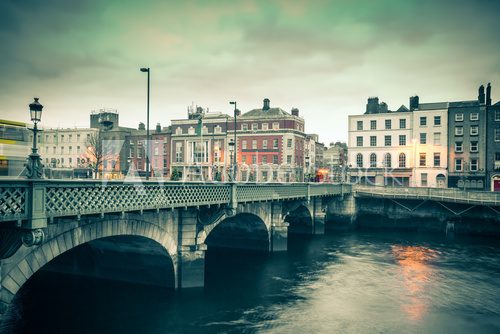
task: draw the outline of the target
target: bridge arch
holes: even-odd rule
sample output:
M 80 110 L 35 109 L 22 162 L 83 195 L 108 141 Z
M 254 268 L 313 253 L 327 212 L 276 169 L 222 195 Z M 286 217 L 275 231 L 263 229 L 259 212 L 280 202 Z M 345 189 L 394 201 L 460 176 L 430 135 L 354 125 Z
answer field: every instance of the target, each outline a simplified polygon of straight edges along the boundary
M 270 234 L 269 225 L 264 218 L 254 213 L 248 212 L 240 212 L 233 216 L 224 215 L 218 223 L 208 227 L 200 233 L 198 241 L 205 243 L 208 247 L 221 248 L 227 248 L 261 251 L 270 251 Z
M 285 222 L 289 223 L 288 232 L 292 234 L 307 234 L 312 233 L 313 227 L 313 218 L 312 213 L 309 207 L 304 203 L 300 203 L 293 208 L 292 207 L 290 211 L 286 212 L 284 219 Z
M 177 272 L 176 267 L 177 257 L 176 252 L 177 246 L 175 241 L 169 233 L 157 225 L 150 222 L 131 219 L 109 219 L 107 220 L 100 220 L 83 225 L 78 226 L 55 235 L 47 240 L 41 246 L 36 246 L 31 248 L 13 263 L 10 268 L 1 279 L 1 284 L 2 288 L 0 296 L 0 301 L 4 306 L 9 305 L 19 291 L 30 278 L 42 268 L 58 257 L 78 247 L 91 242 L 112 237 L 127 236 L 133 236 L 140 237 L 154 241 L 164 249 L 172 261 L 172 267 L 174 278 L 174 283 L 177 282 Z

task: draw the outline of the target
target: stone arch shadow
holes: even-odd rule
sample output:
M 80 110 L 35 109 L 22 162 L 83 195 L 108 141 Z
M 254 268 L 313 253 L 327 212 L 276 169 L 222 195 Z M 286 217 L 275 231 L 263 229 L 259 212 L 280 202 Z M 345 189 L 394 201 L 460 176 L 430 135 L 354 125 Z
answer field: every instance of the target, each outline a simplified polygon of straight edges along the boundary
M 289 224 L 288 229 L 288 233 L 293 234 L 311 234 L 313 231 L 313 217 L 310 208 L 304 203 L 296 203 L 292 206 L 287 208 L 287 212 L 284 212 L 284 221 Z
M 117 219 L 115 220 L 101 220 L 86 225 L 78 226 L 72 229 L 67 230 L 48 240 L 39 246 L 32 247 L 23 257 L 19 259 L 1 279 L 0 300 L 4 306 L 5 310 L 4 316 L 9 319 L 10 307 L 11 303 L 22 288 L 35 274 L 58 257 L 89 243 L 105 239 L 123 237 L 137 237 L 152 241 L 164 250 L 166 254 L 170 258 L 172 266 L 174 288 L 177 284 L 177 246 L 174 240 L 169 233 L 155 224 L 145 221 L 125 219 Z
M 197 240 L 198 244 L 206 244 L 208 248 L 213 248 L 236 249 L 267 252 L 270 251 L 270 234 L 269 223 L 266 224 L 266 219 L 253 212 L 244 211 L 240 211 L 233 215 L 223 214 L 218 221 L 206 226 L 198 233 Z

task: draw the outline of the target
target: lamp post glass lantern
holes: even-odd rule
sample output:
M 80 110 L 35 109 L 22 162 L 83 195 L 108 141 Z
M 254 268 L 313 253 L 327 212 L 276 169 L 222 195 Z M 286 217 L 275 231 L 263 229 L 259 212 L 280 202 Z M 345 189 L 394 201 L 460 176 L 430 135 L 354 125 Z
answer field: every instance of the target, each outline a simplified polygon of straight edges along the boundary
M 41 120 L 43 105 L 39 103 L 39 98 L 34 98 L 34 102 L 29 105 L 30 116 L 31 120 L 34 124 L 34 128 L 30 129 L 33 133 L 33 141 L 32 152 L 29 156 L 26 166 L 26 177 L 30 179 L 37 179 L 42 178 L 43 172 L 43 168 L 40 157 L 38 153 L 37 144 L 37 134 L 39 131 L 37 125 Z

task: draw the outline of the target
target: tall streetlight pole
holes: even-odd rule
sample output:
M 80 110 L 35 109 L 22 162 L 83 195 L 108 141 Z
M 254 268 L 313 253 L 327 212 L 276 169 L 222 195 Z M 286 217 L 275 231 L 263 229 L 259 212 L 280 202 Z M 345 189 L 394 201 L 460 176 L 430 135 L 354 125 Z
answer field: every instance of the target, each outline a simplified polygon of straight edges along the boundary
M 237 164 L 237 144 L 236 137 L 237 117 L 237 102 L 235 101 L 231 101 L 230 104 L 235 106 L 234 107 L 234 144 L 233 171 L 233 181 L 235 181 L 237 176 L 237 170 L 236 172 Z
M 149 159 L 150 151 L 150 143 L 149 124 L 149 120 L 150 98 L 150 68 L 141 68 L 140 71 L 143 72 L 147 72 L 147 111 L 146 132 L 146 180 L 149 180 L 150 170 L 150 163 Z

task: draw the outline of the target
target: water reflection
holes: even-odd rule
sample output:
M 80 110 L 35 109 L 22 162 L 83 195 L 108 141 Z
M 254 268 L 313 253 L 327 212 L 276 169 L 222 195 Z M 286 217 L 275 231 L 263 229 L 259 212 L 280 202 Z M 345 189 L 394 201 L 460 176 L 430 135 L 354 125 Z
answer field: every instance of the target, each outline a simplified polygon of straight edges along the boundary
M 435 250 L 422 246 L 412 246 L 392 245 L 392 253 L 396 260 L 398 265 L 398 272 L 402 280 L 406 293 L 402 298 L 403 305 L 400 307 L 410 320 L 415 321 L 421 320 L 428 311 L 429 305 L 427 295 L 427 289 L 428 285 L 435 277 L 433 270 L 429 264 L 430 261 L 436 259 L 438 254 Z

